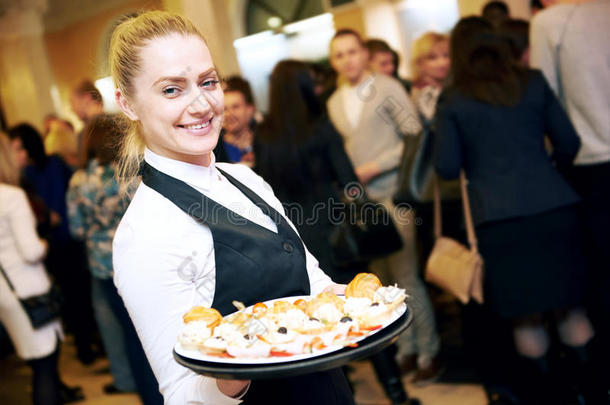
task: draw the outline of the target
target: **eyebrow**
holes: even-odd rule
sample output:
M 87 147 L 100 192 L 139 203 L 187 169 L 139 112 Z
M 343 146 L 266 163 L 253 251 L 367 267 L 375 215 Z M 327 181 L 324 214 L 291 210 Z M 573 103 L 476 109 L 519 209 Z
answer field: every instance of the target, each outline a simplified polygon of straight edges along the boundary
M 159 83 L 164 81 L 177 82 L 185 82 L 186 80 L 184 77 L 180 76 L 166 76 L 158 79 L 153 83 L 151 87 L 155 86 Z M 200 74 L 198 77 L 198 80 L 213 73 L 216 73 L 216 69 L 213 67 Z

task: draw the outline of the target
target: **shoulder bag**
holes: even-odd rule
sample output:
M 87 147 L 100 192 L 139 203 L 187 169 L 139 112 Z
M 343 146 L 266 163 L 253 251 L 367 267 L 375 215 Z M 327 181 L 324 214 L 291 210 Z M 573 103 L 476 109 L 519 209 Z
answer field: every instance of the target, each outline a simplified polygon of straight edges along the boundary
M 48 292 L 43 294 L 26 298 L 20 298 L 18 297 L 13 285 L 6 274 L 3 268 L 0 265 L 0 271 L 6 280 L 9 287 L 19 301 L 27 315 L 34 329 L 37 329 L 59 318 L 61 305 L 61 296 L 57 288 L 53 286 L 51 288 Z
M 425 276 L 426 281 L 434 284 L 458 298 L 464 305 L 472 299 L 479 303 L 483 303 L 483 260 L 478 251 L 477 241 L 467 192 L 466 179 L 463 169 L 460 174 L 460 184 L 469 248 L 450 238 L 442 236 L 442 223 L 441 200 L 438 182 L 435 175 L 433 188 L 434 192 L 434 223 L 435 243 L 427 262 Z

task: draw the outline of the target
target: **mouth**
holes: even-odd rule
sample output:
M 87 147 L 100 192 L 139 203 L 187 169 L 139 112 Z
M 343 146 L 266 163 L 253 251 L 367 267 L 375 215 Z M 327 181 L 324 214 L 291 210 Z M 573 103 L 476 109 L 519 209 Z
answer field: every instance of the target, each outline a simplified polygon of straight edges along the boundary
M 212 125 L 213 116 L 206 120 L 202 120 L 185 124 L 178 124 L 177 127 L 187 130 L 188 132 L 196 135 L 205 134 L 211 129 Z

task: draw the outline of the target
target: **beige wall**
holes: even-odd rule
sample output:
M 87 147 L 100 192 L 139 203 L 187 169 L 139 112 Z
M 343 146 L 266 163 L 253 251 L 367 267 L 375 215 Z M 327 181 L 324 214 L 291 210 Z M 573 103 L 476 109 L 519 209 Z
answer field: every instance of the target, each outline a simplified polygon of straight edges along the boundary
M 140 10 L 157 9 L 162 9 L 161 0 L 136 0 L 127 2 L 121 6 L 99 14 L 93 17 L 68 26 L 58 31 L 45 34 L 44 38 L 48 56 L 55 83 L 60 95 L 62 106 L 67 107 L 71 88 L 81 80 L 87 78 L 94 80 L 99 79 L 98 74 L 99 69 L 98 62 L 98 54 L 103 37 L 116 17 L 126 13 Z
M 530 0 L 503 0 L 508 6 L 511 13 L 511 17 L 515 18 L 530 19 Z M 481 11 L 485 4 L 491 0 L 457 0 L 460 13 L 461 16 L 480 15 Z
M 366 32 L 362 9 L 359 7 L 349 7 L 347 8 L 339 8 L 332 11 L 334 21 L 336 29 L 345 28 L 350 28 L 365 36 Z

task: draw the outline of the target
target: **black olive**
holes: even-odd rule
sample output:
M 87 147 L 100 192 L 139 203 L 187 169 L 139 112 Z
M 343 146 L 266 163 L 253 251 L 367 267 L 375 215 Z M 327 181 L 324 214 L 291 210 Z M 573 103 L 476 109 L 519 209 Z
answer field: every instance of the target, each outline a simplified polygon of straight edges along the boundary
M 243 338 L 247 340 L 250 339 L 250 335 L 248 334 L 246 334 L 242 337 L 245 337 Z
M 380 304 L 377 302 L 375 302 L 370 305 L 372 306 L 375 307 L 373 306 L 377 306 Z
M 309 320 L 312 321 L 318 321 L 319 323 L 319 319 L 318 319 L 314 317 L 310 317 Z
M 285 327 L 279 327 L 277 331 L 278 333 L 285 334 L 287 333 L 287 328 Z
M 340 322 L 344 323 L 349 322 L 353 321 L 352 320 L 352 318 L 348 316 L 344 316 L 344 317 L 340 319 Z

